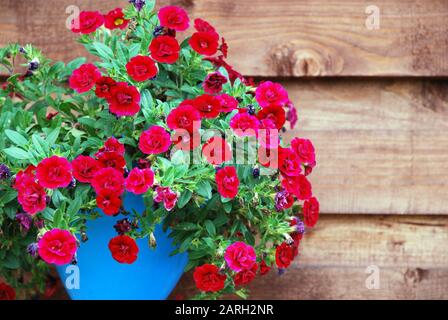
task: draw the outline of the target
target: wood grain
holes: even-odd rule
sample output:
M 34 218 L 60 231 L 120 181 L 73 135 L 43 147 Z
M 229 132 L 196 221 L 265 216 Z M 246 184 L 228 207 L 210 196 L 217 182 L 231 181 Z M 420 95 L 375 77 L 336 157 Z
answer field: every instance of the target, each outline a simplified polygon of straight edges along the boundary
M 366 7 L 370 4 L 363 0 L 275 0 L 239 1 L 235 0 L 161 0 L 158 5 L 175 4 L 185 7 L 193 17 L 201 17 L 213 23 L 230 44 L 230 62 L 245 75 L 256 76 L 448 76 L 448 26 L 446 22 L 448 15 L 448 2 L 443 0 L 408 0 L 400 1 L 378 0 L 374 3 L 380 10 L 380 30 L 369 30 L 366 26 Z M 106 12 L 114 7 L 127 5 L 125 0 L 41 0 L 25 1 L 3 0 L 0 15 L 0 46 L 12 41 L 17 41 L 23 44 L 30 42 L 42 48 L 49 57 L 67 61 L 85 53 L 81 46 L 74 42 L 75 37 L 64 27 L 67 16 L 65 10 L 68 5 L 79 5 L 82 10 L 97 9 Z
M 315 192 L 321 201 L 322 211 L 326 213 L 383 214 L 448 214 L 448 81 L 439 80 L 429 81 L 417 80 L 334 80 L 328 79 L 308 81 L 283 81 L 298 109 L 299 119 L 298 128 L 287 135 L 305 137 L 313 140 L 317 148 L 318 166 L 311 177 Z
M 448 217 L 422 216 L 407 217 L 397 216 L 380 216 L 328 215 L 322 217 L 317 227 L 307 233 L 302 244 L 300 256 L 288 272 L 280 277 L 273 270 L 269 276 L 259 278 L 250 285 L 252 299 L 448 299 L 448 252 L 445 247 L 448 242 Z M 191 274 L 186 274 L 172 296 L 190 296 L 196 292 Z M 376 290 L 366 288 L 367 267 L 373 265 L 379 267 L 380 288 Z

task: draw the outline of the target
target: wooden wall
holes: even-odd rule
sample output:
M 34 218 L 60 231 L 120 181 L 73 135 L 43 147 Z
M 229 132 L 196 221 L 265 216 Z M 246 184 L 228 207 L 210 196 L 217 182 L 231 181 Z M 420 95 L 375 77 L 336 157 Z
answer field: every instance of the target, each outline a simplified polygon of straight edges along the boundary
M 300 120 L 298 128 L 293 134 L 313 139 L 317 148 L 319 165 L 312 177 L 316 194 L 320 198 L 323 214 L 319 225 L 307 234 L 299 259 L 287 273 L 279 278 L 275 273 L 252 284 L 252 298 L 301 299 L 448 299 L 448 40 L 448 0 L 377 0 L 373 3 L 380 9 L 380 30 L 369 30 L 365 24 L 367 6 L 372 2 L 361 0 L 257 0 L 248 1 L 226 0 L 164 0 L 160 4 L 171 3 L 184 6 L 195 17 L 203 17 L 214 24 L 230 44 L 230 62 L 245 75 L 276 80 L 285 84 L 298 108 Z M 0 45 L 12 41 L 31 42 L 43 48 L 51 58 L 67 60 L 83 54 L 82 48 L 73 41 L 74 37 L 65 28 L 65 7 L 76 3 L 83 9 L 97 8 L 103 11 L 128 2 L 116 0 L 35 0 L 31 1 L 1 0 L 0 23 Z M 380 290 L 370 290 L 365 286 L 367 266 L 378 265 L 380 272 Z M 193 290 L 191 275 L 186 275 L 174 294 L 187 294 Z

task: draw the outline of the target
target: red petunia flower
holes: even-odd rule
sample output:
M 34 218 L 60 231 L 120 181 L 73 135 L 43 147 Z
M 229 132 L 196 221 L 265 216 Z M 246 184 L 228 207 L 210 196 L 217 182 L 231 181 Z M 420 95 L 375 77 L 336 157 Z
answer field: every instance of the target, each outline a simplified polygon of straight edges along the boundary
M 247 113 L 238 113 L 232 118 L 230 122 L 230 126 L 233 130 L 236 135 L 241 137 L 250 136 L 255 136 L 259 127 L 259 121 L 256 117 L 251 115 Z
M 235 167 L 229 166 L 219 170 L 216 175 L 216 180 L 218 191 L 222 197 L 231 199 L 235 198 L 238 193 L 239 185 L 240 184 Z
M 273 149 L 277 149 L 279 145 L 279 132 L 275 124 L 272 120 L 268 119 L 262 119 L 259 124 L 259 128 L 257 134 L 259 144 L 264 148 Z
M 291 141 L 291 146 L 292 150 L 296 153 L 299 158 L 299 161 L 306 166 L 313 167 L 315 167 L 316 163 L 316 160 L 315 149 L 311 141 L 307 139 L 296 138 Z
M 73 172 L 73 176 L 80 182 L 85 183 L 91 183 L 92 179 L 95 174 L 101 167 L 97 160 L 90 157 L 81 155 L 72 161 Z
M 111 216 L 118 214 L 122 205 L 122 201 L 120 197 L 115 192 L 105 189 L 100 191 L 96 198 L 97 205 L 106 215 Z
M 260 275 L 263 276 L 269 273 L 271 269 L 271 267 L 266 264 L 265 260 L 263 260 L 260 264 Z
M 276 263 L 278 268 L 281 269 L 285 269 L 289 267 L 291 263 L 294 259 L 294 248 L 286 243 L 282 243 L 281 245 L 276 248 Z
M 125 184 L 126 190 L 135 194 L 145 194 L 154 183 L 154 172 L 150 169 L 144 169 L 134 168 L 129 174 L 126 179 Z
M 199 32 L 212 33 L 214 33 L 219 37 L 218 33 L 217 33 L 215 28 L 208 22 L 202 19 L 198 18 L 196 20 L 195 18 L 194 25 L 195 29 Z
M 239 104 L 237 99 L 229 95 L 224 93 L 215 97 L 220 100 L 221 104 L 221 108 L 220 111 L 223 112 L 227 113 L 231 112 L 236 109 L 237 109 Z
M 140 101 L 141 97 L 139 91 L 133 86 L 131 86 L 124 82 L 118 82 L 111 90 L 111 95 L 108 101 L 110 105 L 110 112 L 118 116 L 132 116 L 136 114 L 140 111 Z
M 189 27 L 189 18 L 187 12 L 183 9 L 179 7 L 175 6 L 167 6 L 160 9 L 158 15 L 160 21 L 160 25 L 178 31 L 186 31 Z
M 312 196 L 312 188 L 311 184 L 308 180 L 305 175 L 298 175 L 300 176 L 283 177 L 282 184 L 286 191 L 290 192 L 296 196 L 298 200 L 307 200 L 311 198 Z
M 208 142 L 204 144 L 202 151 L 203 156 L 205 157 L 210 164 L 215 165 L 220 165 L 225 162 L 229 161 L 233 158 L 233 154 L 231 146 L 226 142 L 226 140 L 220 137 L 212 137 Z
M 54 189 L 67 187 L 71 182 L 73 178 L 72 175 L 72 166 L 67 159 L 56 156 L 52 156 L 52 157 L 42 160 L 37 167 L 36 172 L 36 176 L 39 181 L 39 184 L 45 188 Z
M 202 118 L 206 118 L 211 119 L 215 118 L 220 115 L 221 105 L 221 101 L 217 98 L 213 96 L 206 94 L 205 94 L 198 97 L 191 101 L 191 102 L 196 109 L 200 112 Z
M 288 148 L 283 148 L 279 150 L 279 170 L 286 176 L 290 177 L 294 177 L 300 175 L 302 172 L 302 170 L 299 158 L 295 152 L 292 149 Z
M 82 64 L 78 69 L 74 70 L 72 74 L 69 79 L 69 84 L 72 89 L 79 93 L 84 93 L 92 89 L 95 85 L 97 80 L 101 79 L 101 73 L 95 65 L 91 64 Z
M 252 282 L 255 278 L 257 273 L 258 267 L 259 266 L 255 263 L 251 269 L 241 271 L 237 273 L 234 277 L 234 282 L 235 286 L 243 286 L 247 285 Z
M 250 270 L 256 263 L 256 255 L 255 251 L 253 247 L 243 242 L 235 242 L 226 249 L 224 256 L 224 258 L 229 268 L 234 271 L 239 272 L 245 270 Z
M 125 153 L 125 146 L 121 143 L 115 137 L 111 137 L 105 142 L 104 147 L 101 148 L 95 156 L 98 157 L 101 153 L 106 152 L 116 152 L 121 155 L 124 155 Z
M 125 19 L 123 11 L 121 8 L 116 8 L 105 15 L 105 26 L 106 28 L 111 30 L 115 29 L 119 29 L 123 30 L 124 29 L 128 26 L 129 22 L 129 20 Z
M 155 154 L 159 154 L 164 153 L 168 151 L 172 143 L 170 134 L 162 127 L 158 126 L 153 126 L 148 130 L 143 132 L 140 137 L 139 142 L 139 148 L 143 153 L 148 155 Z
M 279 106 L 284 107 L 289 101 L 288 93 L 287 92 L 282 85 L 268 81 L 266 81 L 259 86 L 256 91 L 256 99 L 260 106 L 264 108 L 264 107 L 275 106 Z
M 215 72 L 208 74 L 206 78 L 203 83 L 203 87 L 205 92 L 211 94 L 217 94 L 221 92 L 223 88 L 223 85 L 228 82 L 227 78 L 222 75 L 222 74 L 218 72 Z
M 19 190 L 24 183 L 30 180 L 34 182 L 35 180 L 35 176 L 36 168 L 34 165 L 30 165 L 24 170 L 22 170 L 17 173 L 16 176 L 13 187 L 14 189 Z
M 268 119 L 274 122 L 276 126 L 276 127 L 279 131 L 285 125 L 286 121 L 286 113 L 282 106 L 271 105 L 273 106 L 269 106 L 262 109 L 258 112 L 257 117 L 260 121 L 263 120 Z
M 318 222 L 319 218 L 320 205 L 317 199 L 318 198 L 313 197 L 304 202 L 303 209 L 304 221 L 307 226 L 311 228 L 313 228 L 316 224 Z
M 18 186 L 18 196 L 17 198 L 19 203 L 22 207 L 25 212 L 31 215 L 34 215 L 45 210 L 46 208 L 46 193 L 43 187 L 39 184 L 34 181 L 34 178 L 29 177 L 23 177 L 19 185 L 15 186 L 17 188 Z
M 208 32 L 195 32 L 192 36 L 188 41 L 193 50 L 202 55 L 211 56 L 217 53 L 219 45 L 219 37 L 216 33 Z
M 201 127 L 201 115 L 199 111 L 191 105 L 187 104 L 182 104 L 176 108 L 171 111 L 167 118 L 167 123 L 168 127 L 172 130 L 185 130 L 191 134 L 196 131 Z
M 154 38 L 151 43 L 149 49 L 151 53 L 151 57 L 156 61 L 163 63 L 172 64 L 176 62 L 179 58 L 180 46 L 178 42 L 175 38 L 168 36 L 159 36 Z
M 105 77 L 103 76 L 96 81 L 96 86 L 95 93 L 97 97 L 102 98 L 109 99 L 111 95 L 111 89 L 116 85 L 116 81 L 113 79 L 109 77 Z
M 43 236 L 38 243 L 38 252 L 40 257 L 48 264 L 63 265 L 71 263 L 76 252 L 77 248 L 77 243 L 76 239 L 69 231 L 65 230 L 55 229 L 46 232 Z
M 104 16 L 100 12 L 96 11 L 90 12 L 92 11 L 82 11 L 77 19 L 73 19 L 71 23 L 71 29 L 73 33 L 89 34 L 94 32 L 104 24 Z
M 120 153 L 115 151 L 112 151 L 108 152 L 104 152 L 97 154 L 98 162 L 101 168 L 113 168 L 121 172 L 124 172 L 124 169 L 126 165 L 126 162 L 123 155 Z
M 142 82 L 155 77 L 158 73 L 158 69 L 156 63 L 151 58 L 146 56 L 139 55 L 134 57 L 127 63 L 126 67 L 128 75 L 135 81 Z
M 0 301 L 4 301 L 15 300 L 16 298 L 16 294 L 15 289 L 5 283 L 0 283 Z
M 124 235 L 120 235 L 110 240 L 108 247 L 112 254 L 112 257 L 118 262 L 124 264 L 132 264 L 136 261 L 138 257 L 139 249 L 134 239 L 128 236 Z
M 113 168 L 103 168 L 98 171 L 94 176 L 92 180 L 91 184 L 97 194 L 101 193 L 103 190 L 107 190 L 112 191 L 120 195 L 124 192 L 124 184 L 125 180 L 123 176 L 122 172 L 119 171 Z
M 221 274 L 218 267 L 214 265 L 209 264 L 205 264 L 196 268 L 193 275 L 194 280 L 197 288 L 204 292 L 216 292 L 221 290 L 224 288 L 227 277 L 225 274 Z

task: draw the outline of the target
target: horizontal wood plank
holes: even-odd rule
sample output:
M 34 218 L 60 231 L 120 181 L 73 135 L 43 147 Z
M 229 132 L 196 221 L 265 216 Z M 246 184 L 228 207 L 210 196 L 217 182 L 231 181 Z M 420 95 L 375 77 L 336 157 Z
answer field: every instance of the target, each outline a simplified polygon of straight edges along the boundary
M 370 4 L 362 0 L 330 0 L 326 1 L 266 0 L 243 1 L 231 0 L 160 0 L 157 5 L 175 4 L 185 7 L 193 17 L 201 17 L 213 23 L 230 44 L 230 62 L 245 75 L 256 76 L 448 76 L 448 26 L 445 22 L 448 17 L 448 2 L 441 0 L 408 0 L 400 1 L 378 0 L 374 3 L 380 10 L 380 30 L 371 30 L 366 27 L 366 7 Z M 105 12 L 117 6 L 127 5 L 126 0 L 43 0 L 23 1 L 5 0 L 0 13 L 0 46 L 12 41 L 17 41 L 23 44 L 30 42 L 42 48 L 49 57 L 66 61 L 85 54 L 83 48 L 74 41 L 75 37 L 64 26 L 69 15 L 64 12 L 68 5 L 78 5 L 82 10 L 95 9 Z
M 307 81 L 284 81 L 297 108 L 299 116 L 298 127 L 287 135 L 311 138 L 317 147 L 318 166 L 311 177 L 315 193 L 320 199 L 323 213 L 417 214 L 448 214 L 448 119 L 448 81 L 396 80 L 333 80 Z
M 409 217 L 397 216 L 365 216 L 347 215 L 341 216 L 329 215 L 322 217 L 317 227 L 307 233 L 303 241 L 299 258 L 287 272 L 280 277 L 273 270 L 269 276 L 257 278 L 250 286 L 252 299 L 448 299 L 448 253 L 445 249 L 448 238 L 448 217 L 420 216 Z M 172 296 L 190 296 L 196 292 L 191 273 L 185 275 Z M 380 289 L 367 289 L 366 280 L 370 274 L 366 271 L 369 266 L 377 266 L 379 271 Z

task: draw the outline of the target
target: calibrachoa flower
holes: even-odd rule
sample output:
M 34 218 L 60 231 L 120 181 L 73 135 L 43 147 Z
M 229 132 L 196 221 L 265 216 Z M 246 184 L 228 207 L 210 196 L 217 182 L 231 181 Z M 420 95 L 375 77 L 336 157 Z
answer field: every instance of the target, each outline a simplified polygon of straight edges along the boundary
M 38 180 L 40 185 L 46 188 L 52 189 L 61 188 L 67 187 L 71 182 L 73 178 L 72 175 L 72 166 L 68 160 L 64 158 L 56 156 L 52 156 L 41 161 L 37 167 L 36 172 L 36 177 Z
M 121 144 L 115 137 L 111 137 L 105 142 L 104 147 L 100 148 L 97 154 L 96 153 L 97 158 L 101 153 L 106 152 L 115 152 L 119 154 L 124 156 L 125 152 L 125 148 L 123 144 Z
M 217 94 L 221 92 L 223 88 L 223 85 L 228 82 L 227 78 L 222 75 L 222 74 L 218 72 L 214 72 L 207 75 L 207 76 L 203 83 L 203 87 L 205 92 L 211 94 Z
M 279 152 L 279 170 L 286 176 L 290 177 L 294 177 L 299 175 L 302 173 L 302 169 L 300 163 L 299 157 L 297 155 L 292 149 L 288 148 L 286 149 L 282 148 Z
M 172 143 L 170 134 L 162 127 L 158 126 L 153 126 L 148 130 L 143 132 L 139 140 L 139 149 L 145 154 L 159 154 L 164 153 L 168 151 Z
M 238 272 L 234 277 L 234 282 L 235 286 L 244 286 L 248 284 L 254 280 L 256 276 L 258 268 L 258 264 L 254 264 L 252 268 Z
M 263 120 L 268 119 L 274 122 L 276 127 L 276 128 L 280 130 L 285 125 L 286 119 L 286 115 L 285 111 L 282 107 L 274 105 L 273 106 L 269 106 L 262 109 L 258 112 L 257 117 L 260 121 Z
M 192 35 L 189 41 L 188 41 L 193 50 L 202 55 L 211 56 L 217 53 L 219 45 L 219 37 L 216 33 L 208 32 L 197 32 Z
M 221 101 L 217 98 L 214 96 L 206 94 L 204 94 L 191 101 L 192 105 L 198 110 L 201 115 L 202 118 L 212 119 L 217 117 L 220 113 L 221 107 Z
M 105 27 L 112 30 L 115 29 L 124 29 L 128 26 L 129 22 L 129 20 L 125 19 L 123 11 L 121 8 L 116 8 L 108 13 L 105 17 Z
M 9 178 L 11 176 L 11 172 L 9 168 L 4 164 L 0 164 L 0 180 L 5 180 Z
M 190 133 L 192 133 L 197 130 L 195 130 L 195 124 L 199 130 L 201 123 L 201 114 L 197 109 L 190 105 L 181 105 L 177 108 L 173 109 L 170 113 L 167 118 L 167 124 L 170 129 L 175 130 L 181 129 L 185 130 Z
M 220 137 L 213 137 L 203 146 L 202 153 L 209 163 L 213 165 L 220 165 L 225 162 L 232 160 L 233 156 L 233 152 L 231 147 L 225 140 Z
M 311 141 L 307 139 L 296 138 L 291 141 L 291 146 L 292 150 L 296 153 L 298 157 L 300 162 L 305 165 L 308 166 L 314 167 L 316 164 L 315 149 Z
M 139 91 L 135 87 L 128 84 L 124 82 L 120 82 L 111 88 L 111 94 L 108 99 L 110 112 L 118 116 L 132 116 L 136 114 L 140 111 L 140 101 L 141 97 Z
M 136 261 L 138 257 L 139 249 L 134 239 L 128 236 L 124 235 L 120 235 L 110 240 L 108 247 L 112 254 L 112 257 L 118 262 L 124 264 L 132 264 Z
M 307 200 L 312 197 L 312 188 L 311 184 L 308 180 L 304 175 L 300 174 L 299 176 L 293 177 L 294 176 L 288 177 L 283 177 L 282 184 L 286 191 L 290 192 L 296 196 L 298 200 Z
M 103 168 L 98 171 L 94 176 L 91 183 L 93 187 L 97 194 L 100 194 L 102 191 L 107 190 L 114 192 L 120 196 L 124 191 L 124 184 L 125 180 L 121 172 L 113 168 Z
M 0 285 L 0 301 L 16 300 L 16 294 L 15 289 L 5 283 L 1 282 Z
M 98 194 L 96 198 L 97 205 L 106 215 L 111 216 L 118 214 L 122 205 L 122 201 L 119 195 L 113 191 L 106 189 L 102 189 Z
M 111 96 L 111 89 L 115 86 L 117 82 L 113 79 L 112 78 L 103 76 L 96 81 L 95 95 L 96 93 L 97 97 L 102 98 L 109 99 Z
M 307 226 L 311 228 L 315 226 L 319 218 L 319 214 L 320 206 L 318 200 L 314 197 L 313 197 L 304 202 L 303 209 L 304 221 Z
M 218 191 L 222 197 L 231 199 L 237 196 L 240 183 L 237 174 L 235 167 L 229 166 L 219 170 L 216 175 L 216 180 Z
M 194 26 L 197 32 L 215 33 L 218 37 L 219 36 L 215 29 L 211 24 L 204 20 L 199 18 L 198 18 L 194 20 Z
M 293 195 L 286 191 L 282 191 L 278 193 L 277 194 L 275 198 L 276 208 L 279 211 L 291 208 L 292 207 L 294 203 L 294 199 Z
M 236 135 L 241 137 L 248 136 L 255 136 L 259 127 L 259 121 L 256 117 L 251 115 L 247 113 L 238 113 L 232 118 L 230 122 L 230 126 L 233 130 Z
M 286 105 L 289 101 L 288 93 L 280 84 L 271 82 L 270 81 L 266 81 L 259 86 L 256 91 L 256 99 L 258 103 L 259 103 L 261 107 L 278 106 L 282 106 Z
M 133 4 L 138 11 L 141 11 L 146 3 L 146 0 L 129 0 L 130 3 Z
M 271 268 L 271 267 L 266 264 L 265 260 L 263 260 L 260 264 L 260 272 L 259 270 L 261 276 L 268 274 L 270 272 Z
M 37 183 L 32 179 L 24 179 L 21 183 L 18 189 L 18 196 L 17 198 L 19 203 L 22 207 L 25 212 L 29 214 L 33 215 L 46 209 L 46 194 L 44 189 L 41 185 Z
M 278 268 L 281 269 L 285 269 L 289 267 L 291 263 L 294 259 L 294 248 L 286 243 L 283 243 L 277 247 L 276 250 L 276 263 Z
M 126 66 L 127 72 L 132 79 L 137 82 L 142 82 L 155 77 L 158 73 L 158 69 L 156 63 L 151 58 L 146 56 L 139 55 L 134 57 L 130 60 Z
M 228 247 L 225 252 L 224 257 L 228 267 L 234 271 L 239 272 L 243 270 L 250 270 L 256 263 L 256 255 L 255 251 L 253 247 L 242 242 L 236 242 Z
M 126 167 L 126 162 L 123 155 L 120 153 L 115 151 L 111 151 L 109 152 L 100 152 L 97 156 L 97 163 L 98 161 L 100 167 L 105 168 L 112 168 L 116 169 L 121 172 L 123 172 L 125 165 Z
M 221 107 L 220 111 L 226 113 L 231 112 L 236 109 L 238 108 L 238 101 L 233 97 L 225 93 L 215 97 L 220 100 L 221 103 Z
M 194 280 L 196 285 L 198 289 L 204 292 L 216 292 L 221 290 L 224 288 L 227 277 L 225 274 L 221 274 L 218 267 L 214 265 L 209 264 L 205 264 L 196 268 L 193 275 Z
M 79 17 L 72 20 L 71 27 L 72 32 L 77 33 L 85 34 L 89 34 L 94 32 L 104 24 L 104 16 L 100 12 L 96 11 L 84 11 L 80 13 Z
M 187 12 L 183 9 L 179 7 L 175 6 L 167 6 L 160 9 L 158 15 L 160 21 L 160 25 L 178 31 L 185 31 L 189 26 L 189 18 Z
M 149 49 L 151 53 L 151 57 L 155 60 L 162 63 L 173 64 L 178 60 L 179 56 L 180 48 L 179 44 L 175 38 L 168 36 L 159 36 L 154 38 L 151 43 Z
M 70 263 L 73 259 L 77 249 L 77 243 L 76 239 L 69 231 L 57 229 L 52 229 L 54 230 L 47 231 L 39 241 L 38 244 L 39 249 L 38 250 L 39 256 L 46 262 L 50 264 L 63 265 Z
M 79 93 L 84 93 L 92 89 L 95 85 L 97 81 L 101 78 L 101 74 L 97 67 L 92 64 L 84 64 L 74 71 L 69 79 L 69 84 L 72 89 Z
M 163 203 L 166 210 L 169 211 L 173 210 L 178 200 L 178 195 L 168 187 L 157 187 L 155 191 L 156 192 L 155 194 L 154 201 L 158 203 Z
M 125 184 L 126 190 L 135 194 L 145 194 L 154 183 L 154 172 L 150 169 L 144 169 L 134 168 L 129 174 L 126 179 Z
M 132 229 L 132 225 L 128 219 L 126 217 L 125 219 L 119 220 L 114 226 L 114 228 L 119 235 L 123 235 L 126 233 L 131 231 Z
M 29 231 L 30 228 L 32 223 L 32 218 L 29 214 L 25 213 L 19 213 L 17 214 L 16 215 L 16 219 L 17 221 L 25 231 Z
M 91 157 L 81 155 L 72 161 L 73 172 L 73 176 L 80 182 L 85 183 L 91 183 L 92 179 L 95 174 L 101 167 L 97 160 Z

